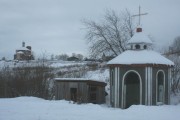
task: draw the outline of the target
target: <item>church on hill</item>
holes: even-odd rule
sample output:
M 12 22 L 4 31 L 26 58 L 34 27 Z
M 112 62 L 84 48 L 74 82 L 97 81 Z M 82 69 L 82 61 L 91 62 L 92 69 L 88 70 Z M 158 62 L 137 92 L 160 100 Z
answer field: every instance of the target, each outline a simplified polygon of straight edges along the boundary
M 22 42 L 22 47 L 18 49 L 16 49 L 16 53 L 14 55 L 14 60 L 21 60 L 19 61 L 28 60 L 34 60 L 34 57 L 32 53 L 32 49 L 31 46 L 26 46 L 25 48 L 25 42 Z
M 172 68 L 174 65 L 174 63 L 160 54 L 150 49 L 153 43 L 152 42 L 144 33 L 141 27 L 137 27 L 136 32 L 132 38 L 128 41 L 128 45 L 130 46 L 130 49 L 124 52 L 118 56 L 107 63 L 109 67 L 110 71 L 110 102 L 113 107 L 120 108 L 124 109 L 129 107 L 132 105 L 136 105 L 140 104 L 145 105 L 155 105 L 170 104 L 170 92 L 172 75 L 171 74 Z

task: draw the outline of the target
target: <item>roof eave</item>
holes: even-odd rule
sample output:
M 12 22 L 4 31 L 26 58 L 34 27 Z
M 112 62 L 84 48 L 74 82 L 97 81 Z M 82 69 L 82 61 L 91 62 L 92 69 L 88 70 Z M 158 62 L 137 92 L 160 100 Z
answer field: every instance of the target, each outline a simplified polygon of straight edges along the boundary
M 166 64 L 160 64 L 150 63 L 152 64 L 148 63 L 146 64 L 108 64 L 109 67 L 125 67 L 129 66 L 134 67 L 174 67 L 174 65 Z

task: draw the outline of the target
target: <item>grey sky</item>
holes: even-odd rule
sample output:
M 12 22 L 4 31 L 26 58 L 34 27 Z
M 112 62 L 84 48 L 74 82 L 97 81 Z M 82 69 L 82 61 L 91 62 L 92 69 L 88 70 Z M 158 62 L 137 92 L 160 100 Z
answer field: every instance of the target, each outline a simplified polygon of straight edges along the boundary
M 143 29 L 144 29 L 146 33 L 151 35 L 155 41 L 155 45 L 156 44 L 163 46 L 171 43 L 174 38 L 180 35 L 180 0 L 0 0 L 0 59 L 5 56 L 7 58 L 12 59 L 16 49 L 21 47 L 22 40 L 26 42 L 26 45 L 30 45 L 35 53 L 37 57 L 45 51 L 49 54 L 74 53 L 81 53 L 87 56 L 87 44 L 84 39 L 85 32 L 82 28 L 84 27 L 81 22 L 82 19 L 101 20 L 106 9 L 112 9 L 117 12 L 121 12 L 127 8 L 132 14 L 137 14 L 139 4 L 141 7 L 143 12 L 148 12 L 148 15 L 143 17 L 142 20 Z

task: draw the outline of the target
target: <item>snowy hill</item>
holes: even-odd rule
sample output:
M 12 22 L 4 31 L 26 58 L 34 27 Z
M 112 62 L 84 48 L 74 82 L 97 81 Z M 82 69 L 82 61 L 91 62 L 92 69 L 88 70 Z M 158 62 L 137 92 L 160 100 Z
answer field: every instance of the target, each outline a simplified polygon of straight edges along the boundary
M 179 113 L 180 109 L 180 105 L 170 105 L 156 106 L 152 106 L 134 105 L 129 108 L 124 110 L 117 108 L 111 108 L 104 105 L 87 104 L 83 104 L 79 105 L 78 104 L 74 104 L 70 102 L 62 100 L 60 101 L 51 101 L 33 97 L 20 97 L 16 98 L 12 98 L 10 99 L 1 98 L 0 101 L 0 120 L 133 120 L 176 120 L 180 118 L 180 114 Z
M 49 65 L 47 66 L 55 68 L 68 66 L 79 65 L 83 65 L 87 64 L 87 62 L 83 62 L 67 61 L 46 61 L 36 60 L 32 60 L 30 61 L 0 61 L 0 68 L 4 67 L 8 67 L 7 66 L 12 68 L 13 67 L 17 67 L 32 66 L 37 66 L 42 64 Z

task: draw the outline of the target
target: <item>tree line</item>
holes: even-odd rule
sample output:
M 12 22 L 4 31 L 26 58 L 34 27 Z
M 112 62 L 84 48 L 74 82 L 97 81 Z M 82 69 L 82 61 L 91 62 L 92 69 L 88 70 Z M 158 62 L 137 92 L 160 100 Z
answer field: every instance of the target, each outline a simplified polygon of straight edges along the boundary
M 53 95 L 53 87 L 51 87 L 51 78 L 53 78 L 52 70 L 53 69 L 43 65 L 39 65 L 39 66 L 32 67 L 26 66 L 21 67 L 11 68 L 7 66 L 3 67 L 0 71 L 0 98 L 7 98 L 23 96 L 33 96 L 42 98 L 47 99 L 52 99 Z

